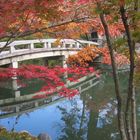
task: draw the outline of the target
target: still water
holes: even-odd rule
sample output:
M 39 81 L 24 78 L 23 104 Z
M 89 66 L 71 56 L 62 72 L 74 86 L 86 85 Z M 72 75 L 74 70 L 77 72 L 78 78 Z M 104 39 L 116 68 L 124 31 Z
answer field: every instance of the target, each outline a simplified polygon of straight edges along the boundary
M 21 131 L 26 130 L 31 134 L 36 136 L 40 133 L 44 132 L 49 134 L 53 140 L 120 140 L 117 127 L 117 111 L 116 104 L 113 81 L 112 78 L 112 74 L 107 73 L 102 76 L 100 81 L 97 85 L 70 99 L 62 98 L 56 102 L 52 102 L 49 106 L 43 106 L 27 112 L 25 111 L 20 114 L 14 114 L 10 116 L 0 118 L 0 125 L 5 127 L 9 130 L 16 131 Z M 122 73 L 124 74 L 120 74 L 120 83 L 122 94 L 125 98 L 126 89 L 127 83 L 127 73 Z M 140 90 L 137 90 L 137 104 L 138 134 L 140 129 L 139 125 L 140 119 L 140 102 L 138 93 Z M 6 91 L 4 89 L 0 89 L 1 98 L 8 98 L 4 95 L 2 96 L 3 92 L 5 95 Z M 7 111 L 8 110 L 0 110 L 0 114 L 1 114 Z M 138 136 L 140 139 L 140 134 Z M 10 94 L 10 90 L 8 93 Z M 26 89 L 23 90 L 26 91 Z

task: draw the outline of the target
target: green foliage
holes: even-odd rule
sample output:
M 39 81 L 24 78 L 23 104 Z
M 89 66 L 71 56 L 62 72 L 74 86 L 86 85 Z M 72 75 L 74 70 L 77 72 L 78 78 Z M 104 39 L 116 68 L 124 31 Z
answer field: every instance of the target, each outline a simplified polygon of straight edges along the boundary
M 19 62 L 20 65 L 26 65 L 33 64 L 40 65 L 44 65 L 44 60 L 41 58 L 37 59 L 32 59 Z
M 113 18 L 114 23 L 115 22 L 118 22 L 119 18 L 118 14 L 117 16 L 116 14 Z
M 26 132 L 16 133 L 18 132 L 9 132 L 4 128 L 0 128 L 0 140 L 39 140 L 37 138 L 30 135 Z
M 44 44 L 42 43 L 35 43 L 34 46 L 36 48 L 43 48 L 44 46 Z
M 130 6 L 130 2 L 131 3 L 135 0 L 126 0 L 125 3 Z
M 133 39 L 137 42 L 139 42 L 140 40 L 140 30 L 137 30 L 133 32 L 132 35 Z
M 135 76 L 135 85 L 138 86 L 140 85 L 140 72 L 136 72 L 138 73 L 135 73 L 134 78 Z
M 128 49 L 127 45 L 128 47 L 126 39 L 123 37 L 119 37 L 121 38 L 118 38 L 114 40 L 113 41 L 113 46 L 115 51 L 128 57 L 129 57 L 129 47 Z
M 135 80 L 135 85 L 139 87 L 140 83 L 140 57 L 137 57 L 136 62 L 135 75 L 134 74 Z
M 96 14 L 100 14 L 104 11 L 102 10 L 97 7 L 95 9 Z
M 135 12 L 135 19 L 138 20 L 140 19 L 140 12 Z
M 116 48 L 120 48 L 118 47 L 126 45 L 126 39 L 121 37 L 116 39 L 115 39 L 113 43 L 115 44 L 113 44 Z

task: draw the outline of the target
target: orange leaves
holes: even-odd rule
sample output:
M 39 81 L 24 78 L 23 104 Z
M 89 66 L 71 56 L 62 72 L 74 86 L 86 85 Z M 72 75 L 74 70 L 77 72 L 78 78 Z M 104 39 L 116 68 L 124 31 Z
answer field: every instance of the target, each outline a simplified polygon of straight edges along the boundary
M 68 64 L 72 66 L 81 66 L 85 67 L 89 66 L 89 62 L 92 62 L 100 53 L 100 51 L 97 47 L 93 46 L 88 47 L 90 46 L 88 46 L 84 48 L 75 55 L 73 55 L 69 56 L 69 57 L 67 61 Z
M 101 55 L 103 56 L 102 61 L 101 63 L 109 65 L 111 65 L 111 61 L 109 52 L 108 48 L 104 47 L 105 48 L 98 48 L 94 46 L 90 46 L 92 47 L 86 47 L 84 48 L 75 55 L 73 55 L 69 56 L 68 60 L 67 61 L 68 64 L 72 66 L 81 66 L 85 67 L 89 66 L 90 63 L 94 61 L 93 60 L 98 56 Z M 127 65 L 129 64 L 129 60 L 128 59 L 125 55 L 119 54 L 116 52 L 115 53 L 115 60 L 118 67 L 123 67 L 121 66 Z
M 59 38 L 54 42 L 54 46 L 59 46 L 63 43 L 59 42 L 61 41 L 61 38 Z
M 119 0 L 119 4 L 120 6 L 124 6 L 125 4 L 125 0 Z
M 125 55 L 117 53 L 116 51 L 114 54 L 114 55 L 117 67 L 121 67 L 125 65 L 128 65 L 129 64 L 129 60 L 128 59 Z M 104 47 L 105 48 L 101 48 L 101 50 L 103 57 L 102 63 L 105 64 L 111 65 L 111 61 L 109 52 L 108 48 Z
M 5 35 L 11 36 L 9 35 L 14 34 L 16 35 L 22 33 L 25 35 L 25 32 L 32 31 L 34 34 L 34 31 L 38 30 L 43 28 L 44 30 L 43 31 L 49 32 L 52 36 L 57 35 L 54 37 L 73 38 L 79 38 L 81 34 L 82 35 L 86 33 L 90 33 L 90 31 L 93 27 L 97 30 L 99 35 L 103 35 L 104 33 L 100 20 L 98 12 L 96 12 L 96 4 L 94 0 L 75 0 L 77 1 L 51 0 L 17 0 L 18 1 L 11 0 L 5 1 L 7 0 L 1 0 L 0 7 L 0 36 L 1 38 L 7 36 Z M 109 21 L 109 25 L 110 33 L 113 37 L 116 36 L 120 35 L 122 30 L 121 24 L 120 24 L 110 21 L 110 19 L 114 19 L 114 15 L 113 14 L 108 16 L 106 16 L 107 21 Z M 49 28 L 48 27 L 52 26 L 52 28 L 47 29 Z M 101 4 L 104 5 L 105 3 Z M 53 28 L 56 27 L 57 25 L 57 28 Z
M 116 62 L 116 63 L 118 67 L 122 67 L 124 65 L 128 65 L 129 64 L 129 60 L 128 59 L 125 55 L 115 53 L 117 54 L 115 54 Z
M 60 16 L 60 12 L 59 7 L 61 3 L 62 6 L 62 0 L 55 0 L 51 1 L 41 0 L 38 1 L 34 0 L 19 0 L 13 1 L 15 0 L 11 0 L 5 1 L 7 0 L 1 0 L 0 5 L 0 36 L 1 38 L 6 36 L 6 35 L 10 36 L 12 34 L 22 33 L 27 32 L 32 30 L 33 31 L 44 27 L 48 27 L 48 21 L 50 25 L 50 21 L 51 22 L 59 18 Z

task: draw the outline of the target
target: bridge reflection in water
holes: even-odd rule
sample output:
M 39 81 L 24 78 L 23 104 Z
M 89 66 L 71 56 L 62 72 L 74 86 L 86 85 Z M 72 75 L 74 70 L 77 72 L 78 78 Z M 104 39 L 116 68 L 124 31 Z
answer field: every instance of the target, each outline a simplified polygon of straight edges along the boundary
M 42 98 L 38 99 L 33 97 L 37 95 L 42 95 L 46 93 L 39 92 L 35 94 L 24 95 L 22 96 L 15 96 L 14 98 L 0 99 L 0 119 L 9 117 L 14 116 L 16 116 L 24 113 L 31 112 L 36 109 L 43 107 L 49 106 L 58 102 L 65 99 L 65 97 L 62 97 L 55 94 L 47 97 Z M 83 77 L 84 78 L 79 79 L 79 82 L 72 82 L 67 84 L 66 86 L 70 88 L 78 89 L 79 91 L 79 93 L 81 93 L 89 89 L 94 86 L 100 82 L 99 78 L 97 78 L 93 73 L 92 75 Z M 15 91 L 15 95 L 18 92 L 18 95 L 20 95 L 20 91 Z
M 95 139 L 104 140 L 120 140 L 118 131 L 117 126 L 117 120 L 116 113 L 117 115 L 116 106 L 116 100 L 114 90 L 114 84 L 112 79 L 112 75 L 109 74 L 101 75 L 100 79 L 95 78 L 94 76 L 87 79 L 82 79 L 84 81 L 74 86 L 83 92 L 80 96 L 76 96 L 70 100 L 57 96 L 52 96 L 48 98 L 29 100 L 24 101 L 26 102 L 19 101 L 19 102 L 9 106 L 6 104 L 2 107 L 1 105 L 1 115 L 0 124 L 4 126 L 9 130 L 13 130 L 18 131 L 26 130 L 32 134 L 37 136 L 39 133 L 44 132 L 48 133 L 51 136 L 52 140 L 60 140 L 64 139 L 71 140 L 91 140 Z M 120 83 L 123 94 L 126 90 L 127 80 L 126 73 L 123 74 L 119 73 L 120 77 Z M 13 112 L 16 110 L 16 106 L 20 107 L 18 108 L 19 112 Z M 35 108 L 35 101 L 39 101 L 38 102 Z M 140 105 L 138 101 L 138 111 Z M 138 112 L 138 121 L 139 119 L 139 111 Z M 88 88 L 93 85 L 93 88 Z M 19 98 L 21 97 L 16 97 Z

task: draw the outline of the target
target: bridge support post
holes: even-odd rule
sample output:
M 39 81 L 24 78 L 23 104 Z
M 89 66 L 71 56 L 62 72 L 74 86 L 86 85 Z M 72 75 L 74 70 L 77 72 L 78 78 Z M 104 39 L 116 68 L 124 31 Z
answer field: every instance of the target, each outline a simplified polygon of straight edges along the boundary
M 17 81 L 17 77 L 15 76 L 16 77 L 12 77 L 12 85 L 13 93 L 15 98 L 20 97 L 20 90 L 19 92 L 18 87 L 19 89 Z M 12 62 L 12 68 L 18 68 L 18 62 Z
M 81 85 L 78 89 L 81 94 L 82 89 L 81 87 Z
M 80 45 L 77 41 L 76 43 L 76 48 L 79 48 L 80 46 Z
M 51 46 L 51 44 L 52 43 L 48 42 L 47 46 L 50 50 Z
M 44 42 L 44 48 L 47 48 L 47 42 Z
M 73 44 L 71 42 L 70 47 L 71 48 L 73 48 Z
M 66 61 L 67 57 L 65 56 L 63 56 L 62 59 L 62 66 L 63 68 L 67 68 L 67 64 Z M 66 72 L 65 71 L 64 76 L 65 81 L 68 85 L 69 81 L 67 80 L 68 76 L 68 73 Z
M 38 103 L 37 100 L 34 104 L 35 107 L 38 107 Z
M 34 43 L 31 43 L 30 46 L 30 50 L 34 49 Z
M 44 61 L 44 65 L 47 66 L 49 65 L 49 60 L 46 58 L 44 58 L 43 61 Z
M 66 56 L 63 56 L 62 59 L 62 66 L 63 68 L 67 68 L 66 58 L 67 60 Z
M 62 42 L 62 47 L 65 48 L 66 48 L 66 46 L 65 42 Z
M 18 113 L 20 111 L 20 107 L 17 105 L 15 108 L 15 112 Z
M 14 45 L 11 45 L 10 48 L 10 53 L 12 53 L 16 50 L 15 49 Z
M 18 62 L 12 62 L 12 68 L 18 68 Z
M 21 97 L 20 96 L 20 91 L 18 90 L 19 86 L 18 88 L 17 78 L 16 80 L 17 77 L 13 77 L 12 82 L 13 94 L 15 98 Z

